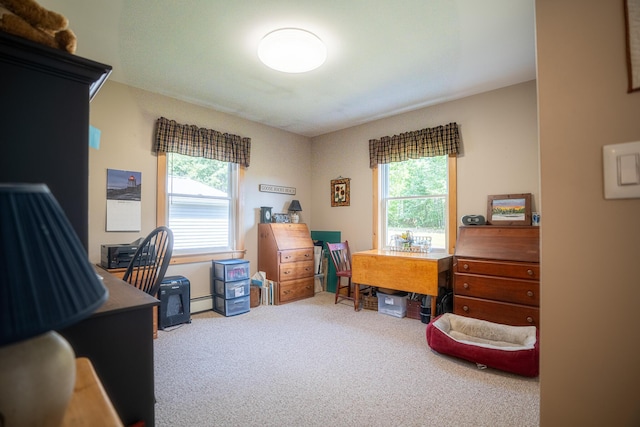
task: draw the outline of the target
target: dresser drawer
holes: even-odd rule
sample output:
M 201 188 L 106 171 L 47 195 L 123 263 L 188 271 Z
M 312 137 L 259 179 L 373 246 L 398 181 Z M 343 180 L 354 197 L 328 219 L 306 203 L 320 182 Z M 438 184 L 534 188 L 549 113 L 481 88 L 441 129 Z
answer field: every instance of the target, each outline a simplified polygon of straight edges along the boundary
M 306 278 L 293 280 L 280 281 L 279 286 L 279 292 L 278 290 L 279 299 L 278 304 L 289 302 L 314 296 L 314 276 Z
M 539 306 L 539 281 L 504 278 L 490 276 L 455 273 L 454 290 L 455 294 L 508 302 L 533 306 Z
M 518 278 L 539 280 L 540 271 L 539 264 L 497 261 L 478 260 L 459 258 L 455 267 L 455 272 L 462 273 L 468 273 Z
M 509 303 L 456 295 L 454 296 L 454 314 L 462 315 L 466 316 L 498 323 L 520 326 L 534 326 L 539 327 L 539 309 L 535 307 Z
M 302 262 L 294 262 L 282 264 L 279 265 L 279 277 L 280 281 L 283 281 L 301 278 L 309 277 L 314 275 L 314 261 L 304 261 Z
M 313 248 L 306 248 L 302 249 L 298 249 L 283 251 L 279 252 L 280 263 L 285 263 L 303 261 L 310 261 L 313 263 L 314 258 L 313 253 Z

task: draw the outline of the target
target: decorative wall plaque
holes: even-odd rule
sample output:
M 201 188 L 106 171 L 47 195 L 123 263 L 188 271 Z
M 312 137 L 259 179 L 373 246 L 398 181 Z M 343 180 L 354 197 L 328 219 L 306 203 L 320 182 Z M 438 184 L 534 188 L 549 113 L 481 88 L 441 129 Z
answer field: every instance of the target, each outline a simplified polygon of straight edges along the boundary
M 259 191 L 264 192 L 277 193 L 282 194 L 295 195 L 296 193 L 296 188 L 292 187 L 288 187 L 275 185 L 265 184 L 260 184 L 259 187 Z

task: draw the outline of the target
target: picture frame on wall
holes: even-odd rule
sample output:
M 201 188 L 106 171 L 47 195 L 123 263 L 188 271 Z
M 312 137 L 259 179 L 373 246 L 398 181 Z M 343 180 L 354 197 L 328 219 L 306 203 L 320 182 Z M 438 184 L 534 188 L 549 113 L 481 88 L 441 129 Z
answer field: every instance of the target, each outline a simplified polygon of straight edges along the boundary
M 492 195 L 488 196 L 487 209 L 487 223 L 491 225 L 526 226 L 531 225 L 532 210 L 531 205 L 531 193 L 523 193 L 520 194 Z
M 331 207 L 342 206 L 350 206 L 350 178 L 339 178 L 331 181 Z
M 631 92 L 640 90 L 640 0 L 624 0 L 626 36 L 626 45 L 628 76 L 628 92 Z

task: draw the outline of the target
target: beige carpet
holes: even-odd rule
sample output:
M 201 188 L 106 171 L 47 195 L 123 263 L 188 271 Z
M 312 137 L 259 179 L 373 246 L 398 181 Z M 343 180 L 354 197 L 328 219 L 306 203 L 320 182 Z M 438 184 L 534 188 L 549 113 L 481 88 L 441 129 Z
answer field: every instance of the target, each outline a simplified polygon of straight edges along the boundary
M 192 323 L 160 331 L 155 347 L 156 426 L 529 426 L 539 426 L 539 381 L 490 369 L 480 370 L 474 364 L 435 353 L 428 346 L 425 339 L 425 325 L 418 320 L 396 318 L 366 309 L 356 313 L 348 300 L 334 306 L 332 293 L 319 293 L 313 298 L 280 306 L 259 306 L 244 314 L 227 318 L 212 312 L 194 314 Z

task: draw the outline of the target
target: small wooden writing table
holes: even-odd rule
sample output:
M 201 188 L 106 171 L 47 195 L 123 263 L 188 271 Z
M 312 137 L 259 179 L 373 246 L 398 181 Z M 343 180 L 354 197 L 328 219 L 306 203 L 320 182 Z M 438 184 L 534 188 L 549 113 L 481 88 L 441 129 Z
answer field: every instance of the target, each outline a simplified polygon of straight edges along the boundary
M 452 256 L 444 253 L 419 253 L 381 250 L 380 248 L 367 251 L 352 253 L 352 283 L 417 293 L 431 296 L 431 313 L 435 318 L 436 310 L 436 300 L 439 286 L 447 286 L 447 277 L 450 273 L 452 261 Z M 359 302 L 359 286 L 355 285 L 355 299 Z
M 74 387 L 74 391 L 68 406 L 61 427 L 120 427 L 124 425 L 122 424 L 91 363 L 88 358 L 76 358 L 76 382 Z

